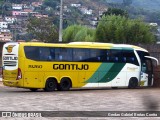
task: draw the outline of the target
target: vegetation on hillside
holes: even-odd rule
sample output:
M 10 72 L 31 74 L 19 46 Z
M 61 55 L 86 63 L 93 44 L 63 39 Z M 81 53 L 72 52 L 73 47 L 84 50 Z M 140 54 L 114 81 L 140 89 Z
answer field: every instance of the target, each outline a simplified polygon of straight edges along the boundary
M 155 41 L 155 38 L 152 32 L 151 31 L 151 27 L 147 24 L 142 21 L 137 19 L 138 20 L 129 19 L 123 16 L 110 15 L 108 16 L 103 16 L 101 20 L 99 22 L 98 26 L 96 30 L 96 41 L 100 42 L 104 42 L 121 43 L 127 43 L 131 44 L 140 43 L 151 43 Z
M 30 18 L 29 20 L 29 24 L 27 25 L 27 29 L 28 33 L 31 33 L 34 37 L 34 38 L 39 40 L 43 42 L 57 42 L 58 40 L 58 33 L 57 28 L 53 25 L 52 20 L 52 19 L 45 18 L 41 19 L 35 18 Z
M 86 41 L 91 42 L 95 41 L 95 30 L 87 27 L 86 26 L 76 25 L 72 25 L 68 27 L 64 30 L 63 35 L 63 41 L 66 42 L 81 41 Z

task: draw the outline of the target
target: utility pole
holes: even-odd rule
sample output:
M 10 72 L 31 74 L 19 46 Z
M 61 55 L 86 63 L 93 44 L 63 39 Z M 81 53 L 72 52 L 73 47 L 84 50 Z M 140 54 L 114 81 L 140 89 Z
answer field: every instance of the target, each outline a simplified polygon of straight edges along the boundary
M 62 37 L 63 23 L 63 0 L 61 0 L 60 3 L 60 16 L 59 29 L 59 42 L 62 42 Z

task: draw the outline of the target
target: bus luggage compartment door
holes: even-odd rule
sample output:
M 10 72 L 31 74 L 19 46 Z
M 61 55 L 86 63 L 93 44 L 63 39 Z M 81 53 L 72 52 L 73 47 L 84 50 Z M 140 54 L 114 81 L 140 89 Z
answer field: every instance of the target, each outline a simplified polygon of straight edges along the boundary
M 42 82 L 43 78 L 43 74 L 39 72 L 25 72 L 25 73 L 24 77 L 25 75 L 24 80 L 24 87 L 33 88 L 42 88 L 43 86 L 43 80 Z

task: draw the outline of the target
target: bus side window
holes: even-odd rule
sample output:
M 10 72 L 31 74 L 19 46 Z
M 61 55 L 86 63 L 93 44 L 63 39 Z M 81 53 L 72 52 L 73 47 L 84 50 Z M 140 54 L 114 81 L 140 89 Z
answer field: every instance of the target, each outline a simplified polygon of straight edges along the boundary
M 89 54 L 89 49 L 88 49 L 74 48 L 73 51 L 73 61 L 88 61 L 90 55 Z
M 123 62 L 126 62 L 126 57 L 123 57 Z
M 43 61 L 50 61 L 52 58 L 51 57 L 49 48 L 45 47 L 41 47 L 39 48 L 40 60 Z
M 122 55 L 121 50 L 107 50 L 106 57 L 106 61 L 109 62 L 114 62 L 119 63 L 123 61 L 120 59 L 122 59 L 121 55 L 121 53 Z
M 50 48 L 50 56 L 52 61 L 55 60 L 55 49 L 54 48 Z
M 39 47 L 36 47 L 32 46 L 34 47 L 30 46 L 25 46 L 24 49 L 26 58 L 28 59 L 35 60 L 39 60 Z
M 123 50 L 123 62 L 130 63 L 132 64 L 139 65 L 138 62 L 138 60 L 137 60 L 133 50 Z
M 118 62 L 118 57 L 115 57 L 115 62 Z
M 102 60 L 101 57 L 100 52 L 102 52 L 98 49 L 90 49 L 90 55 L 89 53 L 90 56 L 88 60 L 88 61 L 97 62 L 98 62 Z

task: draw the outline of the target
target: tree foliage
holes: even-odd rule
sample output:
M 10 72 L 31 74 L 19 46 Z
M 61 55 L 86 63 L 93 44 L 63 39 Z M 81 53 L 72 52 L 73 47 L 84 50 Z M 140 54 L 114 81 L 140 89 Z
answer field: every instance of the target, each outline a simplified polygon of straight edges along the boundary
M 58 33 L 56 28 L 53 24 L 52 20 L 47 18 L 40 18 L 42 19 L 35 18 L 31 18 L 30 17 L 29 22 L 27 26 L 27 31 L 32 34 L 34 35 L 35 39 L 37 39 L 43 42 L 57 42 L 58 40 Z
M 94 41 L 95 39 L 94 40 L 95 31 L 94 29 L 88 28 L 84 26 L 78 25 L 73 25 L 68 27 L 64 30 L 63 35 L 63 40 L 66 42 L 81 41 L 89 41 L 87 42 L 91 41 Z
M 108 8 L 108 10 L 107 11 L 102 14 L 107 16 L 108 15 L 118 15 L 128 17 L 128 13 L 124 10 L 117 8 Z
M 155 41 L 155 38 L 152 32 L 151 31 L 151 27 L 147 24 L 146 24 L 140 20 L 132 20 L 127 18 L 123 16 L 120 16 L 112 15 L 110 16 L 103 16 L 101 20 L 99 22 L 98 26 L 96 30 L 96 41 L 103 42 L 121 43 L 127 43 L 131 44 L 140 43 L 150 43 Z
M 56 7 L 60 1 L 58 0 L 44 0 L 44 5 L 54 8 L 56 8 Z

